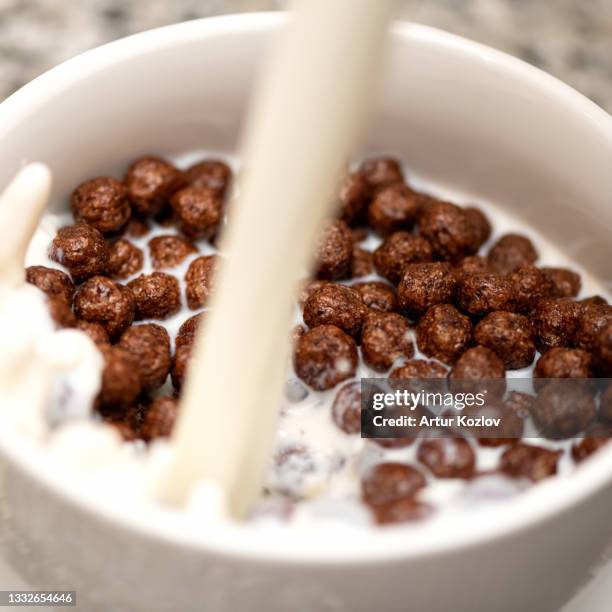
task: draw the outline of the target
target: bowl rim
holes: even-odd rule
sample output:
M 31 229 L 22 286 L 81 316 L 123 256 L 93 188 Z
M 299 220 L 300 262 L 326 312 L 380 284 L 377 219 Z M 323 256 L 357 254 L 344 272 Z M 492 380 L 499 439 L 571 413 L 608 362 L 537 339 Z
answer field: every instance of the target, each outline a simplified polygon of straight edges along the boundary
M 234 524 L 194 532 L 193 524 L 177 513 L 159 509 L 148 512 L 126 512 L 79 489 L 69 475 L 49 474 L 45 464 L 45 451 L 29 441 L 18 439 L 0 426 L 0 453 L 52 495 L 61 497 L 63 502 L 101 522 L 175 547 L 240 559 L 308 565 L 339 563 L 351 565 L 443 554 L 497 540 L 538 525 L 553 516 L 569 510 L 610 484 L 612 477 L 609 466 L 612 455 L 612 445 L 604 449 L 571 474 L 542 483 L 501 508 L 493 503 L 490 509 L 456 523 L 450 519 L 442 532 L 438 523 L 433 529 L 427 525 L 391 527 L 379 530 L 339 529 L 336 522 L 331 529 L 316 530 L 325 537 L 313 537 L 313 531 L 282 527 L 269 529 Z M 70 59 L 33 80 L 0 104 L 0 136 L 24 120 L 51 96 L 59 95 L 85 74 L 89 75 L 131 58 L 205 38 L 232 35 L 268 35 L 282 24 L 286 16 L 280 12 L 234 14 L 189 21 L 139 33 L 96 48 Z M 398 21 L 393 27 L 393 36 L 408 39 L 417 44 L 450 51 L 457 55 L 492 66 L 498 71 L 519 79 L 542 95 L 578 114 L 609 143 L 612 158 L 612 117 L 594 103 L 554 77 L 508 54 L 431 27 Z

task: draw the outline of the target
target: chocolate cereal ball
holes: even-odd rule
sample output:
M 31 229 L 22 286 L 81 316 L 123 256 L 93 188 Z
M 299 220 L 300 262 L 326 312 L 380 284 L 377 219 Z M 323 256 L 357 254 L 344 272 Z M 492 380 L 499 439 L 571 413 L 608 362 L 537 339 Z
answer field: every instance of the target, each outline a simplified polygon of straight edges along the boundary
M 351 278 L 367 276 L 373 273 L 373 257 L 370 251 L 354 246 L 351 265 Z
M 351 382 L 342 386 L 338 391 L 334 399 L 331 410 L 334 423 L 343 431 L 348 434 L 358 434 L 361 430 L 361 382 Z
M 322 287 L 310 296 L 306 302 L 303 314 L 304 322 L 311 328 L 321 325 L 335 325 L 351 336 L 358 338 L 365 316 L 369 311 L 361 299 L 359 292 L 352 288 L 341 285 L 330 283 Z
M 403 175 L 400 164 L 396 159 L 389 157 L 375 157 L 364 160 L 359 169 L 360 174 L 363 176 L 370 188 L 374 190 L 399 182 L 403 182 Z
M 408 264 L 432 261 L 433 253 L 430 243 L 422 237 L 403 231 L 393 233 L 387 237 L 374 253 L 374 264 L 378 273 L 396 285 L 400 282 L 404 269 Z
M 469 443 L 464 438 L 431 438 L 423 440 L 419 446 L 417 453 L 418 460 L 427 467 L 437 478 L 459 478 L 468 479 L 475 475 L 476 459 L 474 451 Z
M 308 298 L 315 292 L 319 289 L 327 284 L 330 284 L 330 281 L 325 280 L 311 279 L 307 279 L 300 282 L 299 288 L 299 292 L 297 297 L 297 301 L 300 308 L 303 309 Z
M 106 277 L 100 276 L 94 276 L 81 285 L 77 291 L 74 302 L 74 310 L 77 317 L 83 320 L 100 323 L 105 329 L 112 340 L 117 337 L 133 323 L 135 311 L 135 304 L 134 297 L 130 289 L 117 283 Z
M 149 318 L 158 319 L 165 319 L 178 311 L 180 307 L 180 292 L 178 280 L 172 275 L 154 271 L 152 274 L 142 274 L 127 284 L 134 297 L 137 321 Z
M 573 444 L 571 450 L 572 457 L 576 463 L 580 463 L 595 453 L 608 443 L 609 443 L 612 436 L 612 433 L 609 428 L 598 426 L 597 425 L 589 430 L 589 434 L 582 439 Z
M 540 447 L 523 444 L 517 444 L 504 452 L 500 460 L 500 471 L 504 474 L 513 478 L 525 478 L 534 482 L 538 482 L 548 477 L 555 475 L 557 471 L 557 463 L 562 454 L 562 451 L 555 451 Z
M 483 388 L 488 391 L 489 395 L 500 396 L 504 394 L 506 389 L 504 364 L 494 352 L 484 346 L 477 346 L 469 349 L 461 355 L 454 365 L 449 376 L 451 380 L 451 389 L 455 392 L 480 392 L 482 384 L 476 381 L 488 381 Z
M 551 379 L 562 378 L 590 378 L 592 373 L 592 359 L 590 354 L 583 350 L 559 347 L 550 349 L 538 359 L 534 371 L 534 377 Z
M 535 423 L 542 435 L 549 438 L 558 439 L 563 439 L 571 437 L 585 431 L 594 419 L 596 414 L 596 409 L 593 394 L 586 386 L 579 384 L 562 384 L 554 381 L 545 385 L 539 392 L 534 406 L 532 415 Z
M 209 159 L 197 163 L 188 168 L 185 172 L 185 178 L 187 183 L 192 186 L 198 188 L 204 188 L 211 191 L 221 198 L 225 195 L 232 179 L 232 171 L 228 164 L 219 159 Z
M 395 183 L 379 190 L 369 205 L 367 213 L 368 223 L 374 230 L 383 235 L 397 231 L 412 228 L 418 212 L 418 194 L 403 183 Z
M 358 361 L 357 348 L 352 338 L 346 334 L 339 328 L 333 325 L 319 325 L 304 334 L 296 343 L 293 360 L 295 370 L 298 377 L 313 389 L 320 391 L 332 388 L 337 384 L 354 376 Z
M 459 279 L 461 277 L 476 274 L 491 272 L 489 268 L 487 259 L 481 256 L 474 255 L 462 258 L 456 265 L 454 269 L 456 277 Z
M 124 236 L 128 236 L 132 238 L 140 238 L 144 236 L 149 233 L 150 229 L 149 225 L 144 219 L 137 217 L 132 217 L 127 223 L 124 227 L 122 232 Z
M 141 215 L 156 215 L 168 201 L 172 194 L 184 185 L 185 177 L 173 164 L 157 156 L 146 156 L 134 161 L 129 167 L 124 182 L 127 189 L 127 194 L 134 210 Z
M 596 367 L 599 374 L 604 377 L 611 378 L 612 376 L 612 324 L 609 324 L 598 334 L 594 349 L 594 358 Z
M 543 353 L 552 348 L 571 345 L 582 309 L 581 305 L 568 298 L 546 298 L 538 301 L 531 314 L 531 320 L 537 349 Z
M 136 400 L 141 391 L 141 386 L 136 359 L 130 353 L 119 347 L 106 345 L 97 345 L 104 358 L 104 367 L 102 372 L 101 389 L 98 396 L 99 403 L 103 406 L 115 409 L 128 407 Z
M 425 520 L 434 512 L 434 508 L 429 504 L 420 501 L 414 498 L 402 498 L 394 501 L 369 507 L 373 513 L 376 524 L 381 525 L 387 525 Z
M 206 313 L 199 313 L 190 317 L 182 323 L 176 335 L 175 342 L 176 349 L 183 345 L 189 345 L 193 344 L 199 326 L 206 317 Z
M 499 239 L 491 249 L 488 255 L 489 264 L 492 270 L 497 273 L 502 275 L 509 274 L 513 272 L 523 265 L 532 264 L 539 258 L 536 250 L 529 238 L 518 234 L 506 234 Z
M 76 318 L 69 304 L 64 301 L 63 299 L 51 296 L 46 296 L 46 304 L 50 315 L 58 328 L 73 328 L 76 324 Z
M 593 350 L 596 344 L 597 338 L 600 332 L 606 327 L 612 323 L 612 306 L 600 304 L 588 304 L 582 306 L 581 316 L 579 316 L 576 328 L 573 338 L 574 345 L 585 350 Z
M 343 181 L 340 189 L 339 198 L 341 206 L 340 212 L 340 216 L 347 224 L 352 225 L 362 219 L 370 196 L 370 188 L 362 173 L 357 172 L 348 175 Z
M 73 283 L 69 276 L 62 271 L 42 266 L 31 266 L 26 269 L 26 282 L 35 286 L 46 294 L 47 296 L 59 299 L 70 305 L 72 304 L 75 288 Z
M 363 360 L 374 369 L 378 371 L 384 371 L 390 368 L 397 359 L 403 357 L 411 358 L 414 354 L 414 347 L 409 333 L 410 329 L 408 321 L 400 315 L 395 313 L 371 313 L 366 316 L 363 326 L 361 340 Z
M 182 232 L 191 239 L 210 239 L 215 233 L 222 218 L 222 200 L 220 195 L 208 188 L 188 186 L 175 193 L 171 199 L 171 205 L 176 215 Z
M 531 311 L 539 299 L 549 297 L 553 292 L 553 287 L 548 275 L 532 264 L 527 264 L 520 267 L 510 274 L 510 280 L 513 289 L 512 302 L 516 311 L 526 314 Z
M 473 229 L 474 239 L 472 246 L 473 251 L 477 252 L 480 247 L 488 240 L 491 234 L 491 226 L 489 221 L 485 214 L 479 209 L 475 207 L 465 207 L 463 211 Z
M 131 327 L 124 332 L 117 345 L 132 354 L 136 358 L 143 392 L 148 392 L 160 387 L 165 381 L 170 370 L 171 362 L 170 338 L 165 328 L 155 324 L 145 324 Z
M 474 328 L 474 339 L 477 344 L 484 346 L 496 353 L 507 369 L 512 370 L 527 367 L 533 362 L 536 350 L 530 321 L 522 315 L 505 311 L 495 311 L 484 317 Z
M 112 278 L 117 279 L 124 279 L 135 274 L 142 269 L 143 265 L 144 257 L 142 250 L 137 247 L 127 239 L 119 239 L 111 244 L 109 250 L 109 256 L 107 268 L 108 275 Z
M 193 310 L 201 307 L 205 305 L 215 286 L 215 278 L 219 262 L 216 255 L 197 257 L 190 265 L 185 275 L 186 289 L 186 298 L 189 308 Z
M 430 361 L 419 359 L 411 359 L 399 367 L 394 369 L 389 375 L 390 379 L 404 380 L 417 379 L 445 379 L 448 374 L 448 370 L 440 364 L 434 361 Z
M 193 348 L 193 343 L 188 343 L 177 346 L 172 364 L 171 374 L 171 378 L 173 386 L 178 392 L 183 385 Z
M 348 277 L 350 272 L 353 249 L 352 233 L 347 224 L 341 220 L 337 220 L 328 224 L 321 233 L 317 242 L 315 249 L 315 273 L 318 278 L 334 280 Z
M 367 504 L 375 506 L 414 496 L 418 491 L 426 486 L 426 480 L 419 470 L 407 464 L 389 462 L 375 465 L 366 473 L 361 482 L 362 498 Z
M 94 227 L 103 233 L 115 232 L 121 229 L 128 220 L 131 214 L 131 210 L 124 185 L 115 178 L 107 177 L 101 177 L 92 179 L 80 184 L 73 193 L 71 199 L 71 208 L 75 221 L 82 221 Z
M 413 318 L 417 318 L 434 304 L 448 303 L 453 300 L 456 286 L 456 278 L 449 263 L 445 262 L 433 262 L 431 263 L 417 263 L 405 265 L 401 281 L 398 287 L 398 301 L 400 308 Z
M 80 283 L 93 276 L 105 273 L 109 255 L 108 245 L 101 233 L 95 228 L 83 223 L 65 227 L 60 229 L 52 242 L 49 252 L 50 259 L 66 267 L 69 271 L 75 282 Z
M 156 399 L 152 402 L 145 414 L 140 432 L 142 437 L 145 441 L 149 441 L 159 438 L 165 438 L 170 436 L 178 414 L 179 405 L 176 399 L 168 396 L 164 396 Z
M 495 274 L 482 273 L 460 277 L 457 288 L 457 303 L 460 309 L 472 315 L 484 315 L 494 311 L 507 309 L 512 304 L 513 290 L 512 284 L 508 278 Z
M 197 248 L 188 240 L 180 236 L 172 235 L 162 235 L 151 239 L 148 244 L 153 267 L 155 269 L 173 268 L 180 264 L 190 255 L 197 252 Z
M 397 309 L 397 301 L 395 292 L 393 288 L 385 283 L 380 281 L 372 281 L 370 282 L 363 282 L 352 285 L 353 290 L 358 291 L 364 304 L 372 311 L 381 312 L 391 312 Z
M 568 269 L 562 268 L 543 267 L 541 270 L 547 275 L 552 287 L 551 297 L 575 297 L 579 294 L 581 287 L 581 280 L 580 275 Z
M 435 255 L 442 260 L 451 261 L 457 261 L 466 256 L 474 254 L 477 249 L 476 245 L 479 241 L 478 229 L 473 225 L 473 220 L 459 207 L 451 203 L 439 201 L 427 206 L 419 216 L 419 227 L 421 235 L 431 243 Z
M 417 324 L 416 333 L 419 350 L 428 356 L 433 357 L 444 363 L 453 364 L 467 348 L 471 340 L 472 326 L 469 318 L 461 313 L 453 306 L 449 304 L 438 304 L 430 308 Z
M 110 341 L 109 336 L 105 328 L 102 324 L 93 321 L 77 320 L 75 326 L 79 330 L 83 332 L 97 345 L 109 345 Z

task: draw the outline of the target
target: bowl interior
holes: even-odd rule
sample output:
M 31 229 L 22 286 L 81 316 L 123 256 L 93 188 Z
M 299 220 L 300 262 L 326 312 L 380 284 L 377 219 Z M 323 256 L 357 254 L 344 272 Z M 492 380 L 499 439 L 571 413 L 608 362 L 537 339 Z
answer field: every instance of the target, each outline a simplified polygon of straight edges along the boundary
M 390 60 L 380 83 L 373 83 L 379 99 L 364 150 L 396 153 L 419 178 L 454 188 L 475 201 L 488 200 L 538 228 L 545 237 L 610 287 L 609 238 L 612 223 L 610 166 L 612 158 L 612 121 L 606 113 L 557 80 L 508 56 L 448 34 L 420 26 L 400 24 L 395 27 L 390 46 Z M 0 106 L 0 184 L 5 183 L 26 160 L 47 162 L 55 174 L 52 209 L 63 210 L 73 185 L 91 176 L 123 171 L 128 161 L 145 152 L 172 156 L 199 149 L 236 151 L 241 123 L 260 58 L 281 18 L 273 15 L 250 15 L 187 23 L 135 36 L 77 57 L 37 79 Z M 568 504 L 610 479 L 598 457 L 578 478 L 547 485 L 522 499 L 523 511 L 514 510 L 503 521 L 508 530 Z M 499 533 L 499 515 L 486 530 L 487 521 L 444 534 L 443 543 Z M 0 445 L 37 473 L 37 467 L 0 431 Z M 411 541 L 412 550 L 432 550 L 433 535 L 439 543 L 441 535 L 424 532 Z M 381 555 L 397 547 L 387 535 L 379 535 Z M 251 551 L 271 549 L 269 539 L 257 543 L 255 533 Z M 160 533 L 166 528 L 140 519 L 139 526 Z M 363 551 L 371 558 L 376 548 L 363 541 Z M 235 541 L 237 551 L 244 549 L 243 532 Z M 179 528 L 168 522 L 167 533 L 174 537 Z M 279 550 L 287 550 L 296 543 L 279 542 Z M 225 534 L 223 546 L 235 536 Z M 396 550 L 406 553 L 405 543 Z

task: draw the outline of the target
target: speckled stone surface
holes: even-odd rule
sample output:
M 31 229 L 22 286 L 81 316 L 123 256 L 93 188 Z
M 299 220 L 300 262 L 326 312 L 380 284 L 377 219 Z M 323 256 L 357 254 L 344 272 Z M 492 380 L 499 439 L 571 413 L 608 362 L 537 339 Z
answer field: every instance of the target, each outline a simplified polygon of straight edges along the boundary
M 402 0 L 400 17 L 439 27 L 510 52 L 552 73 L 584 93 L 612 113 L 612 0 Z M 132 33 L 180 21 L 232 12 L 280 9 L 286 5 L 285 0 L 0 0 L 0 100 L 44 70 L 84 50 Z

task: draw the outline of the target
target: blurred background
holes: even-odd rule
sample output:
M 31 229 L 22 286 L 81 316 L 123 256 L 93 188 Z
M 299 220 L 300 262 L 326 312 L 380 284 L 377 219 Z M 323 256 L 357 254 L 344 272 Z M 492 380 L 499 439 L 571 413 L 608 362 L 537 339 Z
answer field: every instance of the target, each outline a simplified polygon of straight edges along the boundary
M 399 0 L 401 17 L 447 30 L 504 50 L 544 69 L 575 87 L 612 113 L 612 0 Z M 45 70 L 82 51 L 132 33 L 176 22 L 226 13 L 283 9 L 287 0 L 0 0 L 0 100 Z

